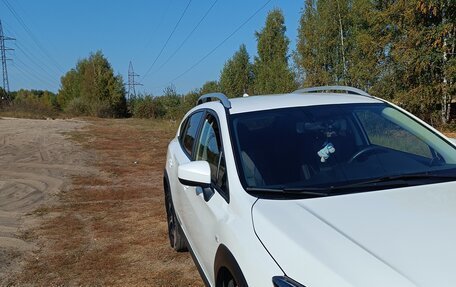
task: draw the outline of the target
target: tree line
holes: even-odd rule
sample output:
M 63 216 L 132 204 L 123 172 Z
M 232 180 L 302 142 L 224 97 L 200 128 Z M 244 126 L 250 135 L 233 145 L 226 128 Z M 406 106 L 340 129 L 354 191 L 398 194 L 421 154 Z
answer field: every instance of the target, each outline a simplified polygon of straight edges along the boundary
M 376 96 L 388 99 L 404 107 L 428 121 L 448 123 L 451 115 L 451 103 L 455 94 L 456 64 L 455 50 L 456 18 L 456 1 L 451 0 L 322 0 L 306 0 L 300 21 L 297 46 L 294 55 L 295 63 L 303 85 L 314 85 L 337 84 L 356 86 Z
M 225 63 L 217 80 L 209 81 L 199 88 L 182 95 L 177 93 L 174 86 L 167 87 L 161 96 L 144 95 L 126 98 L 122 76 L 114 74 L 112 67 L 100 51 L 80 61 L 61 78 L 61 87 L 52 104 L 56 108 L 70 114 L 115 117 L 133 116 L 137 117 L 178 119 L 193 106 L 200 95 L 211 92 L 223 92 L 229 97 L 238 97 L 244 94 L 269 94 L 290 92 L 299 87 L 327 85 L 348 85 L 360 88 L 375 96 L 388 99 L 404 107 L 433 124 L 448 123 L 451 118 L 451 104 L 455 95 L 456 65 L 455 49 L 456 19 L 456 0 L 305 0 L 302 8 L 295 48 L 290 50 L 290 41 L 287 37 L 284 15 L 280 9 L 273 9 L 268 13 L 264 26 L 255 35 L 257 42 L 257 55 L 251 58 L 244 43 Z

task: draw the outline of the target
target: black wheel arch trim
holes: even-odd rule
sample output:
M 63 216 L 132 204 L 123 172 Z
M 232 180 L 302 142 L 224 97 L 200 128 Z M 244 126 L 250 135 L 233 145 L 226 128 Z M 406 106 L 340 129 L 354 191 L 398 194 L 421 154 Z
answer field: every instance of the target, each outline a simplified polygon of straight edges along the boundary
M 165 189 L 165 183 L 168 187 L 169 189 L 169 179 L 166 168 L 165 167 L 163 174 L 163 178 L 164 182 L 163 180 L 164 187 Z
M 165 200 L 168 195 L 171 200 L 171 191 L 169 179 L 166 168 L 164 169 L 163 180 L 163 190 L 165 198 Z M 168 210 L 165 211 L 168 212 Z
M 217 250 L 215 258 L 214 267 L 214 273 L 216 285 L 218 287 L 218 285 L 220 278 L 218 278 L 220 272 L 224 267 L 229 271 L 236 281 L 238 287 L 247 287 L 248 285 L 240 267 L 235 258 L 228 248 L 224 244 L 220 244 Z
M 164 169 L 163 180 L 163 190 L 166 197 L 166 193 L 168 193 L 168 195 L 172 202 L 171 186 L 170 185 L 169 176 L 168 176 L 166 168 Z M 174 206 L 174 203 L 173 204 Z
M 169 176 L 168 176 L 166 168 L 164 169 L 163 180 L 164 196 L 169 196 L 169 201 L 170 199 L 173 206 L 174 206 L 173 198 L 172 197 L 171 188 L 169 180 Z M 181 224 L 180 218 L 179 218 L 178 214 L 176 214 L 176 218 L 179 224 Z M 185 236 L 185 232 L 183 232 L 184 234 Z M 165 194 L 168 193 L 168 195 Z M 169 190 L 166 190 L 167 189 Z

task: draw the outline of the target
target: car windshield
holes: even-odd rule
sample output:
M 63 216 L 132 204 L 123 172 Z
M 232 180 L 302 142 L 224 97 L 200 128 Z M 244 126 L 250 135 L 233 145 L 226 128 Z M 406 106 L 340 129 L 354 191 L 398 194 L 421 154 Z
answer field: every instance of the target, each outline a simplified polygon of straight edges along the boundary
M 297 107 L 244 113 L 231 115 L 231 126 L 234 142 L 234 148 L 241 181 L 247 190 L 267 190 L 296 191 L 317 188 L 331 190 L 343 187 L 356 187 L 356 183 L 362 183 L 365 190 L 366 185 L 370 185 L 371 190 L 380 189 L 384 185 L 379 184 L 379 179 L 404 182 L 407 175 L 409 179 L 406 186 L 452 180 L 456 177 L 456 149 L 444 139 L 394 107 L 383 104 L 352 104 Z

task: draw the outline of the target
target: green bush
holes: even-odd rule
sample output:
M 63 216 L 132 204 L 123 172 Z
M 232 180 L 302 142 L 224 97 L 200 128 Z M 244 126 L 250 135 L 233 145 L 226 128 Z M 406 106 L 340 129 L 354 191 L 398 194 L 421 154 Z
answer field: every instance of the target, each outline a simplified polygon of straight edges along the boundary
M 35 118 L 39 119 L 44 118 L 53 118 L 59 115 L 60 111 L 59 107 L 56 101 L 56 96 L 52 92 L 39 90 L 27 90 L 21 89 L 21 90 L 9 93 L 12 100 L 11 104 L 4 102 L 0 107 L 3 115 L 7 116 L 18 117 Z
M 68 102 L 64 111 L 69 115 L 74 116 L 80 116 L 89 115 L 90 113 L 90 106 L 85 102 L 83 98 L 77 97 L 79 98 L 74 98 Z
M 138 118 L 145 118 L 149 119 L 158 117 L 156 104 L 154 101 L 153 97 L 149 96 L 147 96 L 143 98 L 137 98 L 132 101 L 133 104 L 132 109 L 132 116 Z
M 0 109 L 2 116 L 7 116 L 21 118 L 28 118 L 39 119 L 54 118 L 59 116 L 59 111 L 54 108 L 47 105 L 38 101 L 14 101 L 9 105 L 5 105 Z
M 92 105 L 91 108 L 92 111 L 90 115 L 102 118 L 115 118 L 120 117 L 117 115 L 117 111 L 108 103 L 102 102 L 101 103 L 97 103 Z

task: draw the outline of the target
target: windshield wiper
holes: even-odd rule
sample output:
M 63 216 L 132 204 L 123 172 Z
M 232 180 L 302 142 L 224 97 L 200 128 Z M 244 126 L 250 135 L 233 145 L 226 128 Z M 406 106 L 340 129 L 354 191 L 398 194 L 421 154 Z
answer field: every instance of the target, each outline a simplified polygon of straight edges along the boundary
M 372 189 L 370 188 L 378 189 L 404 187 L 412 185 L 409 181 L 425 179 L 449 181 L 456 180 L 456 176 L 448 175 L 443 175 L 424 173 L 417 173 L 415 174 L 405 174 L 381 177 L 357 182 L 344 185 L 325 187 L 293 187 L 275 188 L 247 187 L 246 191 L 253 195 L 265 196 L 263 195 L 272 196 L 289 196 L 302 198 L 303 197 L 307 198 L 324 197 L 333 195 L 337 195 L 355 192 L 368 191 L 364 188 Z
M 440 179 L 446 181 L 456 180 L 456 176 L 448 175 L 443 175 L 424 173 L 417 173 L 415 174 L 407 174 L 388 176 L 371 179 L 364 181 L 357 182 L 345 185 L 335 186 L 331 186 L 328 190 L 334 191 L 352 188 L 355 188 L 369 186 L 374 186 L 379 184 L 390 183 L 394 185 L 401 186 L 407 186 L 411 185 L 406 182 L 409 180 L 416 180 L 425 179 L 438 180 Z
M 329 189 L 325 188 L 311 188 L 313 187 L 307 188 L 270 188 L 250 187 L 246 187 L 246 191 L 252 194 L 261 195 L 267 194 L 270 195 L 285 195 L 298 196 L 300 197 L 305 196 L 306 198 L 317 197 L 321 197 L 328 196 Z

